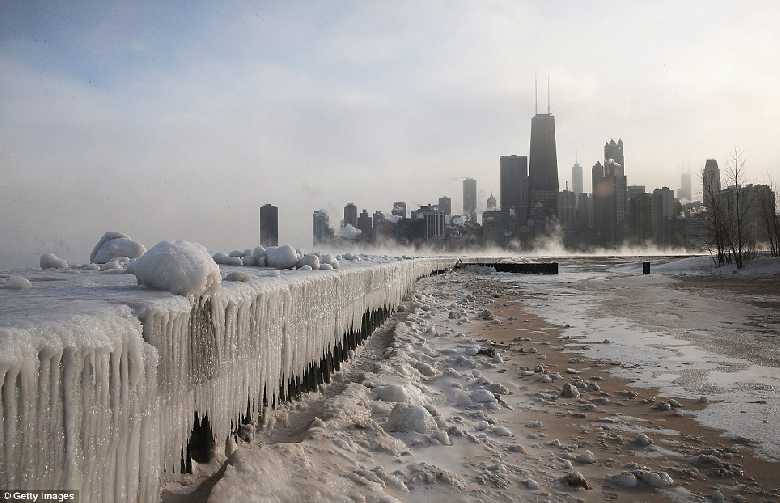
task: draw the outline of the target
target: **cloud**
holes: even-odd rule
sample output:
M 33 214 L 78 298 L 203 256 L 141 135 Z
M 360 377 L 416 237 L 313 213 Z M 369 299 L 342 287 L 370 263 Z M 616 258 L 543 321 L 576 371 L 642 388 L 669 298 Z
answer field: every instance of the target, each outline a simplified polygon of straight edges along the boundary
M 780 118 L 780 68 L 769 63 L 779 44 L 772 27 L 780 17 L 774 4 L 735 17 L 731 4 L 706 9 L 665 3 L 596 3 L 585 5 L 449 2 L 333 5 L 295 2 L 271 6 L 201 4 L 185 12 L 149 4 L 93 12 L 82 22 L 76 11 L 57 23 L 54 15 L 32 35 L 22 26 L 0 41 L 0 226 L 2 254 L 29 257 L 46 250 L 83 261 L 96 238 L 107 230 L 122 230 L 150 245 L 162 239 L 187 238 L 217 249 L 246 248 L 257 241 L 257 207 L 268 201 L 280 205 L 280 238 L 302 248 L 311 244 L 311 210 L 325 206 L 336 219 L 345 201 L 354 201 L 360 209 L 389 211 L 394 200 L 425 204 L 444 194 L 453 197 L 453 208 L 461 208 L 459 176 L 475 176 L 481 191 L 498 193 L 498 156 L 510 153 L 527 154 L 535 75 L 551 74 L 553 111 L 557 118 L 559 176 L 562 186 L 577 155 L 587 174 L 609 136 L 625 139 L 629 183 L 677 187 L 681 164 L 696 170 L 708 156 L 722 158 L 735 143 L 744 147 L 750 172 L 758 178 L 768 172 L 780 180 L 780 158 L 774 147 L 773 128 Z

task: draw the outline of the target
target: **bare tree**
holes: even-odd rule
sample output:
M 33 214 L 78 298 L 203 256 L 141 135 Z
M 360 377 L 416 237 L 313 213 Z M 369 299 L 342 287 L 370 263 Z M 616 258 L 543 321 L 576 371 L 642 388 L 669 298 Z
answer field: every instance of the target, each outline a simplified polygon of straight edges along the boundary
M 707 234 L 707 238 L 706 247 L 713 257 L 716 265 L 722 265 L 730 262 L 731 258 L 728 252 L 727 246 L 728 240 L 728 227 L 726 224 L 726 214 L 724 208 L 723 200 L 720 193 L 720 183 L 716 184 L 705 176 L 703 168 L 700 175 L 702 182 L 703 190 L 702 197 L 704 205 L 706 209 L 705 222 Z
M 726 201 L 728 233 L 728 245 L 738 270 L 744 266 L 744 260 L 752 255 L 753 248 L 749 235 L 746 231 L 746 218 L 752 202 L 751 197 L 747 196 L 744 187 L 745 170 L 744 166 L 746 162 L 743 158 L 743 151 L 736 147 L 730 157 L 726 175 L 729 184 Z

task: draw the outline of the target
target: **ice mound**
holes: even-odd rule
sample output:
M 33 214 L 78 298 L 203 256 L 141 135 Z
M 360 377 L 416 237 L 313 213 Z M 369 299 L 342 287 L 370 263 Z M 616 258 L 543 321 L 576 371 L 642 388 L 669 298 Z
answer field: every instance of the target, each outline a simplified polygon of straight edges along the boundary
M 221 284 L 220 269 L 203 245 L 185 241 L 161 241 L 133 263 L 132 271 L 140 284 L 153 289 L 164 290 L 181 295 L 198 295 Z
M 391 410 L 387 425 L 387 430 L 398 432 L 415 432 L 423 434 L 431 433 L 437 431 L 438 427 L 434 418 L 426 408 L 418 405 L 411 405 L 399 403 Z
M 295 249 L 287 244 L 279 247 L 272 247 L 265 249 L 265 253 L 266 263 L 269 267 L 273 267 L 279 269 L 287 269 L 296 266 L 299 260 Z
M 142 256 L 146 251 L 144 245 L 133 240 L 126 234 L 119 232 L 105 232 L 93 249 L 90 255 L 90 263 L 103 264 L 109 262 L 113 259 L 119 257 L 136 258 Z
M 68 268 L 68 264 L 66 260 L 60 258 L 53 253 L 46 253 L 40 257 L 40 265 L 41 269 L 64 269 Z
M 27 278 L 17 275 L 10 275 L 3 285 L 4 288 L 14 290 L 20 290 L 27 289 L 31 288 L 32 284 Z
M 388 402 L 413 403 L 418 404 L 423 401 L 423 396 L 419 389 L 410 385 L 388 384 L 378 385 L 374 390 L 377 400 Z

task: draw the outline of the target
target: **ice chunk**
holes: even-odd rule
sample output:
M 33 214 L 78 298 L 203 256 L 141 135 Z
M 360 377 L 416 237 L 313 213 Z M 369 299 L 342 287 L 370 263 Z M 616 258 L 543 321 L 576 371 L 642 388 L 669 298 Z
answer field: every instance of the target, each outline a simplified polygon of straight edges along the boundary
M 229 256 L 222 252 L 217 252 L 213 257 L 213 259 L 216 263 L 221 265 L 238 266 L 243 266 L 243 260 L 239 257 Z
M 40 265 L 41 269 L 64 269 L 68 268 L 68 264 L 66 260 L 60 258 L 53 253 L 46 253 L 40 257 Z
M 164 290 L 181 295 L 197 295 L 217 286 L 222 282 L 219 268 L 207 251 L 205 247 L 199 244 L 185 241 L 162 241 L 156 245 L 145 254 L 134 262 L 132 269 L 139 283 L 150 288 Z
M 21 290 L 31 288 L 32 284 L 27 278 L 17 275 L 10 275 L 4 284 L 3 287 L 7 289 L 17 290 Z
M 285 245 L 277 247 L 270 247 L 265 250 L 266 262 L 268 266 L 280 269 L 287 269 L 296 266 L 298 261 L 298 257 L 295 249 L 288 245 Z
M 113 259 L 119 257 L 136 258 L 142 256 L 146 251 L 144 245 L 133 240 L 127 235 L 120 232 L 105 232 L 93 249 L 90 255 L 90 263 L 103 264 L 109 262 Z
M 331 264 L 327 264 L 321 264 L 320 266 L 320 270 L 333 270 L 334 268 Z

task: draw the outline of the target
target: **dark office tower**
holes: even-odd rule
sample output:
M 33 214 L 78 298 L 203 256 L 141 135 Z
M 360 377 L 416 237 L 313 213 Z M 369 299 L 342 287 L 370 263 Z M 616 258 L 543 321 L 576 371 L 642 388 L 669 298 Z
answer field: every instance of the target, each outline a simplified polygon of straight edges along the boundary
M 463 182 L 463 212 L 465 216 L 473 221 L 476 221 L 477 197 L 477 183 L 475 179 L 467 178 Z
M 717 161 L 713 159 L 706 160 L 704 171 L 702 175 L 703 186 L 702 184 L 702 200 L 705 206 L 711 207 L 712 198 L 718 195 L 721 191 L 720 172 Z
M 405 202 L 400 201 L 393 203 L 393 208 L 391 212 L 392 215 L 400 217 L 403 219 L 405 219 L 407 215 L 407 207 Z
M 445 196 L 441 196 L 438 201 L 438 208 L 441 213 L 447 216 L 451 215 L 451 198 Z
M 513 214 L 515 223 L 525 225 L 528 215 L 528 160 L 526 156 L 509 155 L 511 156 L 500 156 L 500 208 L 511 217 Z
M 372 234 L 373 226 L 371 217 L 368 215 L 367 210 L 363 209 L 359 217 L 357 222 L 357 226 L 361 231 L 361 237 L 364 239 L 369 239 Z
M 278 208 L 270 204 L 261 205 L 259 212 L 260 226 L 260 244 L 263 246 L 278 246 Z
M 534 216 L 534 233 L 547 232 L 548 223 L 535 221 L 543 217 L 547 219 L 556 217 L 559 186 L 555 134 L 555 120 L 549 109 L 549 91 L 548 94 L 548 114 L 537 114 L 532 118 L 529 157 L 529 210 Z
M 583 168 L 579 163 L 575 163 L 572 167 L 572 192 L 576 194 L 584 193 L 583 184 Z
M 315 210 L 313 213 L 313 241 L 315 245 L 329 241 L 332 237 L 333 232 L 329 225 L 329 215 L 323 210 Z
M 660 246 L 669 246 L 672 242 L 674 210 L 674 194 L 672 190 L 667 187 L 653 190 L 652 199 L 651 215 L 654 234 L 656 244 Z
M 622 139 L 619 139 L 617 143 L 611 138 L 609 141 L 605 143 L 604 150 L 604 160 L 605 164 L 611 159 L 625 168 L 624 157 L 624 149 Z
M 624 235 L 626 191 L 626 178 L 624 174 L 623 167 L 611 157 L 603 166 L 598 162 L 592 167 L 592 184 L 594 207 L 594 226 L 599 243 L 606 246 L 613 246 L 622 243 Z
M 351 202 L 346 204 L 344 208 L 343 226 L 350 225 L 357 228 L 358 224 L 357 215 L 357 209 L 354 203 Z

